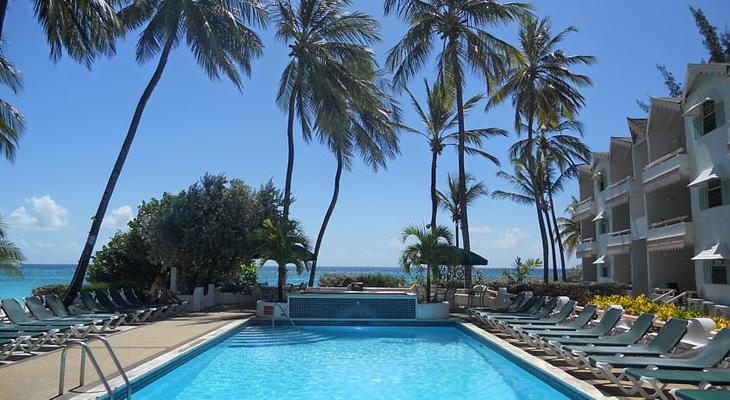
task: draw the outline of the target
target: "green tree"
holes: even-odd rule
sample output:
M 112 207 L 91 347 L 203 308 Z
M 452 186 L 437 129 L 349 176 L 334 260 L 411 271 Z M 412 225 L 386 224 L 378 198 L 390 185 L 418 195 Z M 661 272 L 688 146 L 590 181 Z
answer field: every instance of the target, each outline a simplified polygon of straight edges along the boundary
M 522 285 L 530 275 L 532 270 L 537 269 L 542 267 L 542 260 L 533 258 L 529 258 L 523 261 L 518 255 L 515 259 L 512 265 L 512 271 L 508 270 L 504 270 L 503 272 L 508 281 L 509 285 Z
M 300 223 L 294 220 L 282 219 L 276 222 L 269 219 L 263 221 L 262 226 L 255 231 L 255 236 L 258 243 L 259 257 L 262 263 L 270 260 L 275 261 L 278 265 L 278 299 L 280 302 L 284 300 L 283 288 L 286 282 L 287 276 L 287 264 L 293 264 L 299 274 L 306 268 L 306 262 L 311 259 L 310 246 L 308 237 L 303 232 Z
M 385 0 L 384 9 L 386 15 L 394 13 L 402 17 L 409 25 L 408 30 L 404 36 L 387 54 L 386 65 L 394 74 L 393 80 L 396 87 L 402 87 L 423 68 L 438 39 L 441 51 L 437 56 L 438 74 L 454 88 L 456 99 L 455 103 L 458 129 L 458 168 L 460 193 L 466 193 L 466 174 L 465 159 L 467 139 L 463 92 L 469 68 L 476 72 L 488 82 L 501 78 L 508 56 L 515 51 L 510 45 L 492 34 L 486 29 L 497 25 L 501 25 L 531 16 L 529 4 L 513 2 L 450 0 Z M 467 196 L 459 196 L 462 202 L 460 215 L 464 249 L 470 251 Z M 465 266 L 465 284 L 470 287 L 472 278 L 472 266 Z
M 4 272 L 6 274 L 14 276 L 22 276 L 22 273 L 19 267 L 20 263 L 25 260 L 25 258 L 20 248 L 16 245 L 8 240 L 6 236 L 6 226 L 2 220 L 1 215 L 0 216 L 0 272 Z
M 569 255 L 575 254 L 577 247 L 581 240 L 580 222 L 574 218 L 575 211 L 579 202 L 575 196 L 572 196 L 571 203 L 566 209 L 568 216 L 558 218 L 558 222 L 560 235 L 563 245 Z
M 506 73 L 503 82 L 494 87 L 488 104 L 491 108 L 511 97 L 515 110 L 514 124 L 518 134 L 526 129 L 528 145 L 532 146 L 535 133 L 534 127 L 538 119 L 553 120 L 561 116 L 571 119 L 584 104 L 584 98 L 578 88 L 593 84 L 588 76 L 574 72 L 572 67 L 579 65 L 589 65 L 595 62 L 595 58 L 587 55 L 570 55 L 558 47 L 568 35 L 576 31 L 575 27 L 568 27 L 553 35 L 551 19 L 546 17 L 541 19 L 531 19 L 523 23 L 519 32 L 519 44 L 521 55 Z M 548 254 L 549 246 L 545 223 L 541 215 L 543 208 L 542 199 L 537 195 L 534 202 L 542 241 L 545 279 L 547 282 L 549 269 Z M 533 149 L 529 148 L 524 152 L 528 155 L 526 164 L 528 176 L 533 182 L 530 186 L 537 188 L 540 184 Z
M 19 140 L 24 131 L 24 119 L 21 113 L 11 104 L 5 100 L 0 99 L 0 151 L 7 160 L 13 162 L 16 154 Z M 18 92 L 22 85 L 22 80 L 20 71 L 0 53 L 0 82 L 7 87 L 14 93 Z
M 458 132 L 448 132 L 459 124 L 454 111 L 454 93 L 451 87 L 439 78 L 432 89 L 425 79 L 424 83 L 426 92 L 426 106 L 421 105 L 410 90 L 406 89 L 412 104 L 424 128 L 420 130 L 410 127 L 403 127 L 408 131 L 418 134 L 427 140 L 431 154 L 431 178 L 430 182 L 431 208 L 430 227 L 436 227 L 437 210 L 439 203 L 438 191 L 436 186 L 438 158 L 446 147 L 458 147 Z M 499 161 L 496 157 L 480 149 L 484 140 L 491 136 L 498 135 L 506 136 L 507 132 L 497 128 L 467 130 L 466 137 L 467 143 L 466 150 L 467 154 L 478 154 L 499 166 Z M 481 94 L 468 99 L 464 106 L 465 113 L 484 98 Z
M 362 68 L 369 68 L 374 59 L 370 46 L 379 40 L 378 34 L 379 24 L 367 14 L 345 11 L 351 0 L 300 0 L 296 8 L 287 0 L 279 0 L 275 2 L 276 15 L 276 37 L 290 48 L 289 61 L 281 76 L 277 99 L 279 106 L 287 112 L 287 134 L 288 152 L 284 196 L 283 217 L 288 220 L 290 206 L 292 201 L 291 192 L 294 162 L 294 121 L 298 118 L 304 139 L 310 142 L 315 129 L 332 115 L 343 115 L 346 96 L 361 97 L 369 88 L 369 83 L 361 79 Z
M 692 14 L 696 24 L 703 38 L 703 44 L 707 50 L 709 55 L 708 63 L 725 63 L 730 62 L 730 31 L 726 29 L 722 35 L 718 34 L 718 29 L 709 22 L 703 11 L 699 8 L 694 8 L 690 6 L 689 8 Z
M 460 215 L 460 208 L 462 203 L 460 200 L 460 193 L 458 185 L 458 180 L 453 178 L 451 174 L 447 175 L 447 190 L 443 192 L 437 190 L 437 194 L 440 207 L 449 212 L 455 227 L 455 245 L 459 248 L 459 224 L 461 220 Z M 473 176 L 467 174 L 466 180 L 467 184 L 466 197 L 466 204 L 471 206 L 478 198 L 488 194 L 485 184 L 481 181 L 477 182 Z
M 316 239 L 313 257 L 310 267 L 309 287 L 314 286 L 318 258 L 326 230 L 338 200 L 343 169 L 350 171 L 354 157 L 358 155 L 366 165 L 375 171 L 386 167 L 387 160 L 393 158 L 399 151 L 397 131 L 399 126 L 400 114 L 392 98 L 376 82 L 375 62 L 373 60 L 370 68 L 364 68 L 363 79 L 372 81 L 371 88 L 363 97 L 348 97 L 344 115 L 338 116 L 334 115 L 331 122 L 322 127 L 322 140 L 334 154 L 336 159 L 336 168 L 332 196 Z
M 439 266 L 444 265 L 453 265 L 456 260 L 456 256 L 455 249 L 452 245 L 452 236 L 448 228 L 444 226 L 438 226 L 434 229 L 412 225 L 405 228 L 401 235 L 402 243 L 406 243 L 411 239 L 415 239 L 415 242 L 406 245 L 401 254 L 399 263 L 406 273 L 410 273 L 412 268 L 426 264 L 426 301 L 430 303 L 431 297 L 431 273 L 438 273 Z
M 126 30 L 133 30 L 147 24 L 143 29 L 136 47 L 136 58 L 139 63 L 145 63 L 159 54 L 157 65 L 137 104 L 125 138 L 100 201 L 69 289 L 64 298 L 65 304 L 71 304 L 83 282 L 92 252 L 111 197 L 131 146 L 147 103 L 161 78 L 171 52 L 184 38 L 193 55 L 210 79 L 219 79 L 223 74 L 240 90 L 242 83 L 241 73 L 250 76 L 252 59 L 261 55 L 263 46 L 260 37 L 246 24 L 264 25 L 267 20 L 267 10 L 259 0 L 216 0 L 192 2 L 184 0 L 136 0 L 118 12 Z

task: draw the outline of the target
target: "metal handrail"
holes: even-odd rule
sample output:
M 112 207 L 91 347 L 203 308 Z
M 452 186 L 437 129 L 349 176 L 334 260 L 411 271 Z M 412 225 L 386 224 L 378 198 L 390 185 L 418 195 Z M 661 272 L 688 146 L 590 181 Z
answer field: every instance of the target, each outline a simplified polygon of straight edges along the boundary
M 673 225 L 685 222 L 690 218 L 688 215 L 683 216 L 677 217 L 662 221 L 654 223 L 653 222 L 650 226 L 651 229 Z
M 98 363 L 91 348 L 88 344 L 90 341 L 97 340 L 101 341 L 106 349 L 125 383 L 128 400 L 132 400 L 132 390 L 130 382 L 126 374 L 110 344 L 106 338 L 100 336 L 96 336 L 87 339 L 85 342 L 71 342 L 62 350 L 61 359 L 59 381 L 59 389 L 58 396 L 63 395 L 65 382 L 66 358 L 67 351 L 73 346 L 77 346 L 81 348 L 81 356 L 79 378 L 79 387 L 84 386 L 86 360 L 87 356 L 90 360 L 109 396 L 109 398 L 113 400 L 113 391 Z
M 676 150 L 657 159 L 653 161 L 646 165 L 643 169 L 646 171 L 657 165 L 658 165 L 666 161 L 675 157 L 676 156 L 685 152 L 685 148 L 680 148 Z
M 607 186 L 606 189 L 607 190 L 615 188 L 626 182 L 628 182 L 631 178 L 631 176 L 627 176 Z
M 629 228 L 630 229 L 625 229 L 620 231 L 612 232 L 609 233 L 609 236 L 614 237 L 622 236 L 631 234 L 631 229 Z
M 298 327 L 288 315 L 288 314 L 283 308 L 280 303 L 276 303 L 275 307 L 278 307 L 281 311 L 281 312 L 292 326 L 296 329 L 297 332 L 301 332 L 300 331 Z M 275 311 L 274 313 L 272 309 L 272 329 L 275 325 Z
M 591 196 L 587 198 L 582 200 L 577 203 L 577 206 L 580 206 L 584 204 L 591 203 L 589 202 L 593 201 L 593 196 Z

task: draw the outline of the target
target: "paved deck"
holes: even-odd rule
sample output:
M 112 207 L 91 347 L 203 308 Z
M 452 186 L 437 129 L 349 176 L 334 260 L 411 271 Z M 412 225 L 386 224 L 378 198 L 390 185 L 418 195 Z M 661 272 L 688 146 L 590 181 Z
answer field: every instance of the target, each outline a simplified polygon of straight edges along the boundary
M 234 320 L 245 318 L 253 314 L 245 310 L 226 310 L 228 311 L 192 313 L 133 327 L 107 336 L 125 370 L 128 370 L 222 326 Z M 47 400 L 55 397 L 58 391 L 60 359 L 60 349 L 56 349 L 5 365 L 0 366 L 0 399 Z M 78 348 L 69 350 L 67 361 L 66 392 L 78 385 L 79 361 L 80 356 Z M 115 371 L 112 361 L 101 350 L 96 353 L 104 372 L 109 376 Z M 91 364 L 87 363 L 85 383 L 93 385 L 99 382 Z M 101 344 L 97 342 L 91 347 L 102 348 Z

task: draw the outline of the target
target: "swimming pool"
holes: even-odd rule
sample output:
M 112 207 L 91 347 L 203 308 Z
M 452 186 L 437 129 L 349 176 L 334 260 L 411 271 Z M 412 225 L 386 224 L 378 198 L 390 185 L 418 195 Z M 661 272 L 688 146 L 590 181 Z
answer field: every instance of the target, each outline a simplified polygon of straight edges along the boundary
M 491 394 L 500 399 L 574 399 L 587 398 L 564 383 L 547 379 L 538 369 L 532 372 L 505 356 L 502 352 L 455 325 L 441 326 L 303 326 L 298 332 L 291 328 L 254 325 L 239 330 L 174 368 L 163 368 L 135 385 L 134 399 L 254 399 L 294 397 L 305 399 L 437 399 L 466 398 Z

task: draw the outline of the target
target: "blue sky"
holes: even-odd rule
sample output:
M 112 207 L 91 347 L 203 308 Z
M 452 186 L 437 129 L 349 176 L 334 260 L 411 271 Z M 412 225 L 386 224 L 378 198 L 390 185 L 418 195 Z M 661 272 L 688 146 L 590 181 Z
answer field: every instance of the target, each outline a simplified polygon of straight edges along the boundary
M 135 32 L 120 43 L 116 57 L 99 60 L 90 71 L 65 57 L 55 64 L 48 58 L 48 48 L 33 17 L 32 1 L 18 0 L 10 2 L 5 29 L 5 54 L 23 72 L 25 84 L 20 94 L 1 93 L 24 113 L 28 124 L 15 165 L 0 160 L 0 211 L 10 226 L 9 237 L 23 248 L 30 263 L 76 263 L 100 196 L 137 101 L 152 72 L 154 62 L 139 66 L 134 60 Z M 242 93 L 227 81 L 210 82 L 184 45 L 173 52 L 161 81 L 147 107 L 136 138 L 113 197 L 100 240 L 101 245 L 133 215 L 140 201 L 185 188 L 206 173 L 223 173 L 256 185 L 271 178 L 282 187 L 286 160 L 285 115 L 274 103 L 279 75 L 287 60 L 287 48 L 274 40 L 271 30 L 260 30 L 266 46 L 265 55 L 254 63 L 252 78 L 245 81 Z M 682 80 L 687 62 L 699 62 L 706 55 L 687 5 L 701 6 L 712 22 L 724 29 L 730 5 L 726 0 L 667 1 L 663 0 L 621 1 L 545 0 L 534 2 L 539 15 L 551 15 L 557 28 L 573 25 L 580 29 L 563 44 L 566 52 L 596 55 L 599 63 L 581 71 L 594 78 L 594 87 L 583 90 L 588 104 L 579 117 L 587 127 L 585 140 L 594 150 L 606 150 L 609 136 L 628 136 L 625 117 L 642 115 L 634 99 L 667 94 L 654 64 L 663 63 Z M 398 234 L 406 224 L 425 223 L 429 218 L 429 151 L 419 136 L 402 134 L 402 155 L 389 163 L 388 170 L 374 174 L 358 162 L 343 178 L 341 196 L 322 249 L 320 265 L 365 266 L 396 266 L 399 249 Z M 470 211 L 473 249 L 490 259 L 490 266 L 505 267 L 517 256 L 538 256 L 539 236 L 532 209 L 484 197 Z M 330 197 L 335 164 L 333 156 L 320 144 L 307 145 L 297 136 L 293 191 L 297 200 L 291 213 L 303 222 L 308 233 L 314 238 Z M 382 42 L 374 48 L 381 60 L 406 30 L 400 19 L 382 16 L 381 1 L 355 0 L 352 8 L 369 13 L 382 21 Z M 485 112 L 479 106 L 467 118 L 467 128 L 494 126 L 512 130 L 513 110 L 507 105 Z M 494 176 L 498 168 L 476 159 L 468 161 L 467 168 L 491 189 L 509 189 Z M 486 148 L 507 164 L 507 149 L 516 136 L 490 141 Z M 444 185 L 446 173 L 456 171 L 456 155 L 447 153 L 440 159 L 439 184 Z M 496 35 L 515 43 L 516 26 L 494 28 Z M 484 91 L 484 84 L 471 78 L 466 90 L 470 96 Z M 561 210 L 577 189 L 577 183 L 557 199 Z M 406 122 L 417 127 L 414 113 L 403 97 Z M 422 78 L 412 80 L 410 89 L 422 97 Z M 434 79 L 433 64 L 423 70 L 424 77 Z M 448 215 L 440 214 L 440 222 L 449 224 Z

